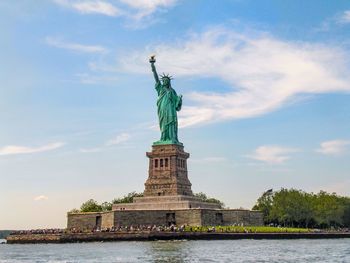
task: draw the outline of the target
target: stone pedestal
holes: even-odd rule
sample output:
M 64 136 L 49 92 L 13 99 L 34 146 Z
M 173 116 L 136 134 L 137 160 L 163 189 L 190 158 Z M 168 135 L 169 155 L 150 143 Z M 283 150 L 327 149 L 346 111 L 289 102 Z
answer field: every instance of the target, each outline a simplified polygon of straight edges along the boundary
M 182 145 L 172 144 L 166 145 L 152 145 L 152 152 L 147 152 L 146 154 L 149 159 L 149 165 L 148 178 L 145 184 L 144 197 L 138 197 L 133 199 L 133 203 L 115 204 L 113 206 L 113 210 L 167 210 L 190 209 L 200 208 L 205 209 L 220 209 L 220 205 L 215 203 L 207 203 L 194 196 L 191 189 L 191 184 L 188 178 L 187 161 L 190 155 L 184 151 L 184 147 Z
M 159 196 L 178 195 L 193 196 L 191 188 L 191 184 L 188 178 L 187 164 L 187 160 L 189 157 L 189 153 L 185 153 L 183 145 L 171 144 L 167 145 L 152 145 L 152 152 L 147 152 L 146 154 L 149 159 L 149 175 L 145 185 L 144 197 L 153 196 Z
M 201 201 L 199 198 L 193 196 L 175 195 L 169 195 L 165 196 L 158 196 L 136 197 L 133 199 L 133 203 L 129 203 L 113 204 L 113 210 L 166 210 L 197 209 L 201 208 L 202 209 L 220 209 L 220 205 L 216 203 L 210 203 Z

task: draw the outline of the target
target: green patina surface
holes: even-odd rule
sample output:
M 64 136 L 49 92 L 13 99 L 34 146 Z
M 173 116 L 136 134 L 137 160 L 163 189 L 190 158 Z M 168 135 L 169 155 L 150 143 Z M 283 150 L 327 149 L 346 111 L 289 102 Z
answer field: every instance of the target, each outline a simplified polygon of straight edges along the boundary
M 178 139 L 178 126 L 177 111 L 181 111 L 182 101 L 182 95 L 178 96 L 175 90 L 171 86 L 171 77 L 167 75 L 162 75 L 160 80 L 154 64 L 155 64 L 155 60 L 153 55 L 150 60 L 151 66 L 155 81 L 155 87 L 158 96 L 157 103 L 158 114 L 160 131 L 161 131 L 161 136 L 160 140 L 153 143 L 153 145 L 157 145 L 174 144 L 182 145 Z

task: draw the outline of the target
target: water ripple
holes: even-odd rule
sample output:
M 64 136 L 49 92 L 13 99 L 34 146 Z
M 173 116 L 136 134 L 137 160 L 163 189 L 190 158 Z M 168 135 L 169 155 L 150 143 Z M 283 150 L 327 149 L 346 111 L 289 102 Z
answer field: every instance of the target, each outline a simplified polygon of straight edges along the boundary
M 86 263 L 135 262 L 154 262 L 158 263 L 163 262 L 175 263 L 200 262 L 259 262 L 263 263 L 267 262 L 272 263 L 289 262 L 293 263 L 302 262 L 350 262 L 350 239 L 337 239 L 325 240 L 244 240 L 202 241 L 164 241 L 142 242 L 119 242 L 67 244 L 39 244 L 17 245 L 0 245 L 0 263 L 23 263 L 39 263 L 43 262 L 58 263 L 78 263 L 82 262 Z

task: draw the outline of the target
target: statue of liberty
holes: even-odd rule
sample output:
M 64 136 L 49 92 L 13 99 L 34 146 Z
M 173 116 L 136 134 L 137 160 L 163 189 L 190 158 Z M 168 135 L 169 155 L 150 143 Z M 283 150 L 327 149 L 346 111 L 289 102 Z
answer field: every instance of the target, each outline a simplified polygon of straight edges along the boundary
M 155 67 L 155 56 L 151 56 L 150 60 L 151 66 L 155 81 L 155 88 L 157 92 L 158 96 L 157 103 L 159 123 L 160 128 L 161 132 L 161 136 L 160 140 L 154 143 L 154 145 L 167 144 L 178 144 L 183 145 L 178 140 L 178 134 L 177 136 L 178 128 L 177 111 L 181 111 L 182 101 L 182 95 L 178 96 L 175 90 L 171 86 L 171 76 L 164 74 L 160 76 L 161 80 L 160 80 Z

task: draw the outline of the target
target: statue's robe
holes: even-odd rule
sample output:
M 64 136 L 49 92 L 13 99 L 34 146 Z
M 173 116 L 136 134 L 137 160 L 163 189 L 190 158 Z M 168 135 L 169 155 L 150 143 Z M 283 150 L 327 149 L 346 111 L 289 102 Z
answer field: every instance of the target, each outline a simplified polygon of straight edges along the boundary
M 159 81 L 155 84 L 155 88 L 158 94 L 158 98 L 157 103 L 158 110 L 159 124 L 161 132 L 161 138 L 159 142 L 170 143 L 179 143 L 177 134 L 178 130 L 178 124 L 177 115 L 176 111 L 181 111 L 182 101 L 181 97 L 177 95 L 174 89 L 169 86 L 168 88 L 162 85 L 163 84 Z

